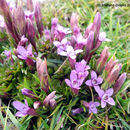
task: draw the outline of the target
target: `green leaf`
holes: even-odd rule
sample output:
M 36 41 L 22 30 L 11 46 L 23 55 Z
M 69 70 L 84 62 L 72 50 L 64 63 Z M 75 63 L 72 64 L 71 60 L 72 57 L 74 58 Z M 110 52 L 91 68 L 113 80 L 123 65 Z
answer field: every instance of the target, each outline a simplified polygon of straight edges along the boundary
M 25 130 L 15 117 L 11 112 L 12 111 L 8 110 L 8 115 L 13 124 L 20 130 Z

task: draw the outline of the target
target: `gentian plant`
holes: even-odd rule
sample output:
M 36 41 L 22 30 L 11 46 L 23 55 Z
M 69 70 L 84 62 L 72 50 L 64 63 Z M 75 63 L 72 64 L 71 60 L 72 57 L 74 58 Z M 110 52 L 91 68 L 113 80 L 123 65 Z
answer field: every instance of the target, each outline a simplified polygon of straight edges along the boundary
M 24 121 L 29 124 L 28 128 L 33 129 L 33 123 L 36 125 L 34 129 L 49 129 L 53 130 L 64 129 L 76 129 L 78 130 L 82 127 L 90 129 L 93 127 L 96 128 L 105 128 L 103 124 L 99 119 L 108 121 L 109 113 L 111 109 L 113 113 L 113 108 L 119 107 L 116 95 L 120 90 L 126 79 L 126 73 L 121 73 L 122 65 L 116 58 L 114 54 L 113 57 L 109 51 L 109 47 L 105 47 L 101 53 L 97 54 L 97 49 L 101 46 L 103 42 L 111 42 L 111 40 L 106 37 L 106 33 L 100 31 L 101 27 L 101 16 L 100 12 L 97 12 L 92 23 L 83 31 L 78 24 L 78 15 L 74 12 L 70 18 L 70 28 L 62 26 L 56 17 L 52 18 L 48 26 L 44 26 L 42 14 L 40 7 L 40 3 L 36 2 L 34 6 L 32 0 L 27 0 L 27 9 L 23 8 L 22 4 L 17 4 L 17 7 L 10 8 L 6 0 L 0 0 L 0 12 L 3 16 L 0 15 L 0 27 L 4 28 L 6 31 L 13 44 L 10 45 L 11 50 L 6 50 L 2 52 L 6 58 L 2 64 L 3 66 L 6 65 L 7 60 L 11 60 L 13 71 L 8 71 L 6 82 L 0 82 L 0 97 L 6 97 L 10 96 L 11 100 L 14 100 L 11 106 L 13 110 L 18 110 L 18 112 L 12 111 L 17 117 L 23 117 L 19 120 L 21 124 Z M 11 86 L 7 87 L 11 81 Z M 92 122 L 96 125 L 91 126 Z M 18 68 L 17 71 L 13 68 Z M 110 122 L 111 125 L 114 122 Z

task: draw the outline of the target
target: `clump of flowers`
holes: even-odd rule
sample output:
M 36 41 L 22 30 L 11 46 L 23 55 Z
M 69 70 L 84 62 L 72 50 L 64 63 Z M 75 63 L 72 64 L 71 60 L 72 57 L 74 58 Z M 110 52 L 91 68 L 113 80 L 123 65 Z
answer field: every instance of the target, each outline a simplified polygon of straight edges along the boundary
M 122 86 L 126 79 L 126 73 L 120 74 L 122 66 L 115 58 L 115 56 L 110 57 L 109 48 L 105 47 L 101 53 L 98 59 L 95 55 L 97 49 L 101 46 L 103 41 L 110 42 L 111 40 L 106 38 L 106 32 L 100 32 L 101 24 L 101 14 L 97 12 L 93 21 L 86 29 L 84 33 L 78 26 L 78 17 L 76 13 L 73 13 L 70 19 L 70 24 L 71 28 L 66 28 L 61 25 L 56 17 L 52 19 L 50 23 L 51 27 L 50 28 L 43 26 L 42 18 L 42 14 L 39 3 L 35 4 L 33 10 L 32 1 L 28 1 L 27 8 L 30 9 L 25 11 L 21 5 L 10 9 L 8 4 L 5 0 L 1 0 L 0 3 L 0 11 L 3 16 L 0 20 L 0 27 L 6 26 L 6 30 L 11 38 L 13 39 L 15 60 L 12 57 L 11 51 L 3 51 L 7 58 L 12 60 L 12 64 L 17 60 L 22 71 L 21 75 L 26 71 L 26 80 L 22 77 L 25 81 L 24 86 L 19 83 L 21 92 L 16 97 L 21 97 L 21 101 L 25 100 L 25 105 L 19 101 L 13 101 L 13 106 L 17 111 L 16 116 L 21 117 L 29 115 L 43 118 L 42 119 L 38 118 L 38 120 L 47 120 L 42 124 L 51 124 L 51 116 L 57 114 L 54 122 L 56 126 L 56 124 L 61 123 L 61 127 L 64 127 L 64 123 L 65 115 L 67 115 L 66 121 L 70 114 L 72 118 L 78 114 L 85 113 L 92 114 L 90 113 L 96 114 L 101 113 L 106 108 L 116 105 L 115 96 Z M 59 67 L 59 64 L 57 59 L 62 59 L 63 64 Z M 94 56 L 94 59 L 96 61 L 93 68 L 91 63 Z M 26 82 L 31 78 L 30 85 L 29 83 L 28 87 Z M 57 70 L 56 72 L 50 74 L 50 70 Z M 25 61 L 26 65 L 25 67 L 23 61 Z M 2 23 L 4 18 L 4 24 Z M 65 56 L 67 57 L 65 60 Z M 27 104 L 27 100 L 29 101 Z M 12 98 L 17 99 L 19 98 Z

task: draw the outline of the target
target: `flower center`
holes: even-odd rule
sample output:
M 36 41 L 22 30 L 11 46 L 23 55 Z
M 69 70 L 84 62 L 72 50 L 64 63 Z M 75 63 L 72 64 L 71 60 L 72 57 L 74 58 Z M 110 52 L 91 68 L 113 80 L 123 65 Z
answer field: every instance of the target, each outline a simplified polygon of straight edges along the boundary
M 104 100 L 108 100 L 109 96 L 106 94 L 104 94 L 103 97 Z
M 84 73 L 83 72 L 79 72 L 78 74 L 78 78 L 81 79 L 85 78 L 84 77 Z
M 73 80 L 72 83 L 73 87 L 76 87 L 78 84 L 76 80 Z
M 92 103 L 90 106 L 90 109 L 94 109 L 95 107 L 94 103 L 93 105 Z
M 95 79 L 93 79 L 92 82 L 93 84 L 97 84 L 97 80 Z

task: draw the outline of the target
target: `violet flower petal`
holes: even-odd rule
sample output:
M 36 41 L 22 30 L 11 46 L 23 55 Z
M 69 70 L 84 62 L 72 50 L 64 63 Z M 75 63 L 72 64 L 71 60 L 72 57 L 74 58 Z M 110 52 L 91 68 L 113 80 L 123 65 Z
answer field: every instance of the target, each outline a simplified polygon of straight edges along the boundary
M 65 79 L 66 84 L 71 87 L 71 83 L 69 79 Z
M 26 116 L 28 114 L 24 113 L 23 113 L 19 111 L 17 112 L 16 112 L 15 116 L 20 117 Z
M 91 78 L 93 79 L 97 79 L 97 75 L 95 71 L 91 71 Z
M 103 109 L 106 105 L 106 102 L 103 100 L 101 100 L 101 106 Z
M 114 102 L 113 98 L 109 97 L 108 100 L 105 101 L 111 105 L 115 105 L 115 100 Z
M 88 80 L 84 83 L 89 86 L 93 86 L 92 83 L 92 81 L 90 80 Z
M 106 90 L 105 94 L 109 95 L 107 96 L 112 96 L 112 95 L 114 92 L 113 88 L 109 88 L 111 89 Z

